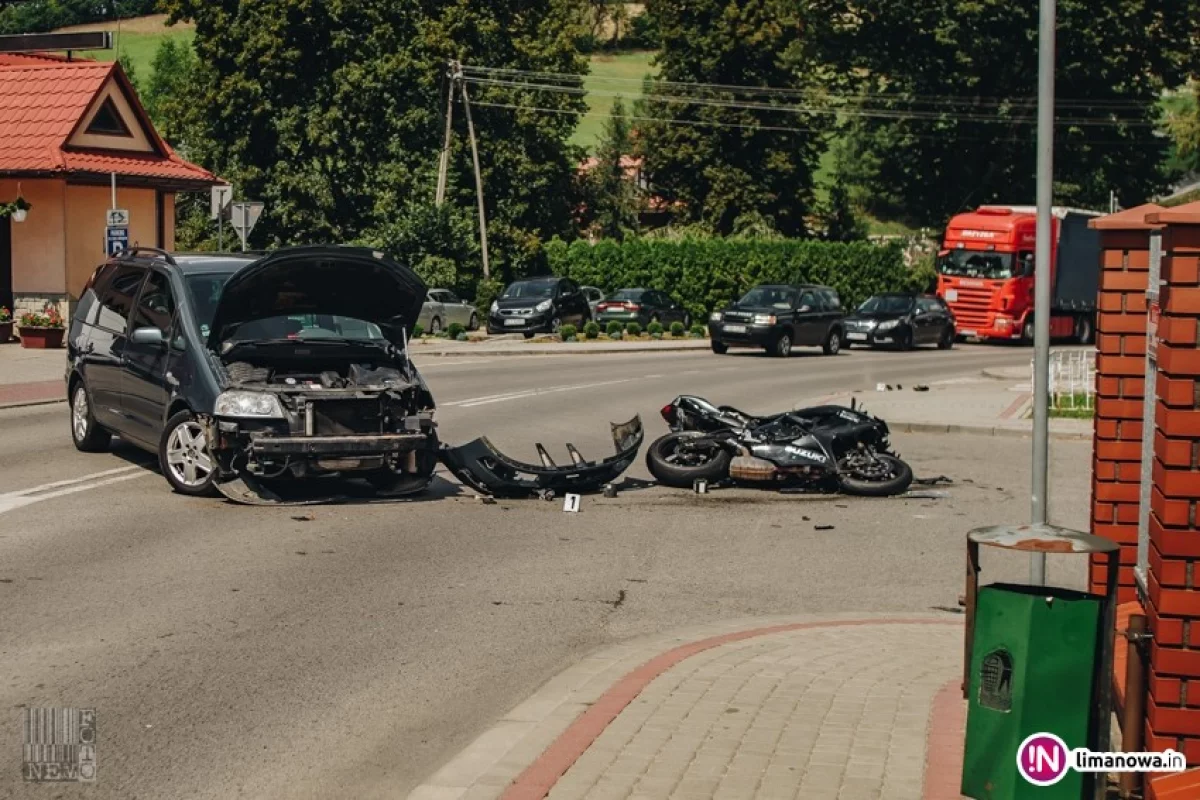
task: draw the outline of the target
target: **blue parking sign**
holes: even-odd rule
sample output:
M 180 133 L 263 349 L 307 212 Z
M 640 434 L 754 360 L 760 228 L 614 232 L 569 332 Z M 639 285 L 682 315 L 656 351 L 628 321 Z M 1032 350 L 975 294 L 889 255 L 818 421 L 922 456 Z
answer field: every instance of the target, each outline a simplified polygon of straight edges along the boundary
M 128 249 L 129 243 L 129 234 L 128 227 L 122 226 L 108 226 L 106 229 L 105 250 L 107 255 L 111 257 L 124 250 Z

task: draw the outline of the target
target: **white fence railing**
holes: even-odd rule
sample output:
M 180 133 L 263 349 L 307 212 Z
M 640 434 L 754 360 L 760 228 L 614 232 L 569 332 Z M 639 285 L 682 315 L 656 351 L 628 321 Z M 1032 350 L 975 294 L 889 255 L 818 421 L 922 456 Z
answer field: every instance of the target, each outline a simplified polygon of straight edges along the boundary
M 1095 401 L 1095 363 L 1096 351 L 1092 349 L 1081 350 L 1055 351 L 1050 352 L 1049 371 L 1049 391 L 1051 408 L 1060 409 L 1093 409 Z M 1031 387 L 1033 384 L 1033 362 L 1031 361 Z

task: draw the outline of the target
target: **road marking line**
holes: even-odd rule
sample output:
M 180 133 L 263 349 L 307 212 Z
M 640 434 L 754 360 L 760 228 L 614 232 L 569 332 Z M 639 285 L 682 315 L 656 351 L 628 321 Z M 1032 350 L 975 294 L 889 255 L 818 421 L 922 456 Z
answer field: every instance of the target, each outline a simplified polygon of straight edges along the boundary
M 443 406 L 458 407 L 471 407 L 532 397 L 547 394 L 621 384 L 646 379 L 642 377 L 629 378 L 607 381 L 532 389 L 509 393 L 471 398 L 442 404 Z
M 155 474 L 141 466 L 130 466 L 95 473 L 74 479 L 54 482 L 0 495 L 0 514 L 34 503 L 150 475 Z

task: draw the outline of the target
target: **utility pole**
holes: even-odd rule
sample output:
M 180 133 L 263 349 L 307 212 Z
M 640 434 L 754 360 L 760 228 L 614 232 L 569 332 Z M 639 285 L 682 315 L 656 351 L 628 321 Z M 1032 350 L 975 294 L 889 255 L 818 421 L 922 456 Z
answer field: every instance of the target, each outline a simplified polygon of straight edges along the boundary
M 1048 453 L 1049 369 L 1053 180 L 1056 7 L 1056 0 L 1040 0 L 1037 127 L 1037 200 L 1035 288 L 1033 463 L 1031 509 L 1032 522 L 1035 526 L 1045 524 L 1048 517 Z M 1030 571 L 1031 583 L 1038 586 L 1046 584 L 1046 553 L 1032 553 Z
M 484 198 L 484 191 L 475 132 L 472 119 L 467 88 L 462 76 L 461 65 L 456 64 L 455 80 L 459 85 L 463 101 L 473 159 L 476 185 L 482 257 L 483 279 L 490 279 L 489 261 L 487 239 L 487 228 Z
M 444 203 L 452 135 L 452 114 L 454 94 L 458 78 L 461 74 L 461 67 L 459 63 L 451 60 L 448 64 L 448 84 L 446 118 L 445 124 L 444 141 L 440 159 L 435 201 L 435 205 L 440 206 Z

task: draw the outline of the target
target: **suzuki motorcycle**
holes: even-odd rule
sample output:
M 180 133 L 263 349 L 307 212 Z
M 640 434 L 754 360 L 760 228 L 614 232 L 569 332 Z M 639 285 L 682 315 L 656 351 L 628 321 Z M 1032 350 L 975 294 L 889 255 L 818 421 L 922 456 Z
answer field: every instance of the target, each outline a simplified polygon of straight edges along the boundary
M 820 406 L 763 417 L 752 416 L 729 406 L 717 406 L 699 397 L 683 395 L 660 410 L 672 432 L 651 443 L 647 455 L 647 467 L 660 484 L 687 489 L 700 479 L 713 483 L 728 479 L 741 482 L 802 485 L 866 496 L 890 496 L 906 492 L 913 479 L 912 468 L 890 451 L 887 424 L 853 406 Z

